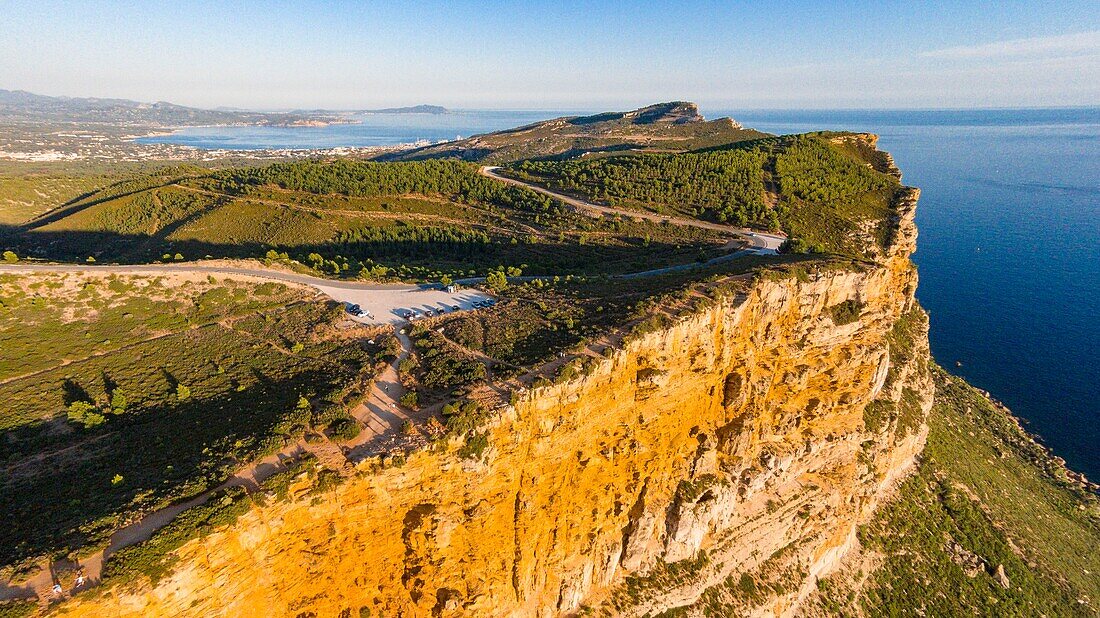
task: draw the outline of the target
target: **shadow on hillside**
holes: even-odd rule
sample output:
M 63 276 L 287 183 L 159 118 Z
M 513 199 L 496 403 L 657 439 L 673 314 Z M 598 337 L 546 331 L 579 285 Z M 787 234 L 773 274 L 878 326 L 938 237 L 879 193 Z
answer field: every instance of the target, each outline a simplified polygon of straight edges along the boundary
M 205 398 L 198 393 L 182 402 L 168 396 L 158 403 L 109 417 L 102 425 L 86 430 L 73 425 L 71 432 L 50 431 L 51 421 L 20 427 L 0 435 L 0 456 L 4 472 L 0 485 L 0 503 L 4 504 L 6 525 L 0 531 L 0 565 L 49 552 L 63 552 L 102 540 L 122 514 L 151 506 L 185 499 L 223 482 L 245 461 L 254 457 L 265 448 L 277 448 L 287 439 L 281 431 L 296 424 L 293 411 L 300 396 L 332 382 L 331 370 L 318 366 L 279 379 L 255 383 L 240 390 L 228 388 Z M 122 382 L 121 388 L 131 393 L 150 386 L 140 374 Z M 102 385 L 86 381 L 78 386 L 87 397 L 102 391 Z M 68 393 L 57 388 L 58 411 Z M 171 360 L 150 358 L 148 362 L 163 363 Z M 46 380 L 42 388 L 51 388 L 57 384 Z
M 177 253 L 184 260 L 231 258 L 264 258 L 268 251 L 285 252 L 304 263 L 311 252 L 331 261 L 338 256 L 362 262 L 371 261 L 393 268 L 403 265 L 433 270 L 483 273 L 498 266 L 519 266 L 530 275 L 613 274 L 642 270 L 695 259 L 696 252 L 711 245 L 701 241 L 685 241 L 682 245 L 623 236 L 617 244 L 529 242 L 524 238 L 502 235 L 492 237 L 487 241 L 458 238 L 442 240 L 397 239 L 342 241 L 280 245 L 246 242 L 230 244 L 191 240 L 168 239 L 158 235 L 129 235 L 106 231 L 48 231 L 0 224 L 0 251 L 13 250 L 19 257 L 73 263 L 120 264 L 143 264 L 162 260 L 175 262 Z

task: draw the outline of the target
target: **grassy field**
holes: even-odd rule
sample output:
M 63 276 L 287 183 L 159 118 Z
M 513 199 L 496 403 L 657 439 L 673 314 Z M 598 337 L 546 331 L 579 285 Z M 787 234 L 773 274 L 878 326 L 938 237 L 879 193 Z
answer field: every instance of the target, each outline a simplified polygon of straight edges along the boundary
M 5 350 L 19 350 L 19 356 L 5 354 L 0 373 L 0 400 L 6 401 L 0 420 L 1 501 L 6 507 L 8 525 L 0 533 L 0 564 L 11 564 L 46 553 L 59 554 L 104 542 L 111 532 L 137 515 L 215 487 L 243 464 L 295 440 L 306 431 L 323 430 L 348 418 L 347 408 L 365 388 L 376 367 L 375 353 L 341 331 L 342 309 L 337 303 L 314 301 L 301 292 L 276 283 L 255 284 L 220 280 L 171 280 L 136 277 L 83 277 L 72 274 L 3 279 L 0 336 Z
M 851 615 L 861 608 L 865 615 L 922 616 L 1096 616 L 1100 594 L 1100 500 L 1067 476 L 1065 469 L 1037 444 L 1001 409 L 963 381 L 937 369 L 936 403 L 929 422 L 931 430 L 919 470 L 899 488 L 898 497 L 859 532 L 865 553 L 876 556 L 877 567 L 864 587 L 854 587 L 848 576 L 828 578 L 821 583 L 818 608 L 831 615 Z M 1009 586 L 998 581 L 997 569 L 1003 570 Z
M 143 278 L 112 276 L 97 277 L 60 274 L 46 274 L 30 277 L 2 273 L 0 280 L 0 341 L 6 353 L 0 360 L 0 380 L 8 380 L 23 374 L 39 371 L 58 364 L 116 350 L 154 337 L 301 300 L 305 297 L 301 291 L 273 282 L 256 285 L 221 279 L 195 279 L 171 280 L 165 277 Z M 8 419 L 0 419 L 0 428 L 10 427 Z
M 28 229 L 8 228 L 6 245 L 20 255 L 79 260 L 148 262 L 178 255 L 187 260 L 205 257 L 262 257 L 273 250 L 328 275 L 378 277 L 380 273 L 407 279 L 472 276 L 502 265 L 518 267 L 530 274 L 610 273 L 635 271 L 722 255 L 728 239 L 713 231 L 611 217 L 593 218 L 575 214 L 540 194 L 481 177 L 473 165 L 455 162 L 381 163 L 346 161 L 313 161 L 218 171 L 186 166 L 167 167 L 121 180 L 38 221 Z
M 107 179 L 101 176 L 73 176 L 47 174 L 43 175 L 10 177 L 0 175 L 0 225 L 13 225 L 23 223 L 85 193 L 93 190 L 106 183 Z

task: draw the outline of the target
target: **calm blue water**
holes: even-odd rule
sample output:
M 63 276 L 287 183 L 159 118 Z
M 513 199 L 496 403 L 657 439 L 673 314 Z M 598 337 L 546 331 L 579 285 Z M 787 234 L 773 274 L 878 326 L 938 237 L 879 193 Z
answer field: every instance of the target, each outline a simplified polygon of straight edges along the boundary
M 364 147 L 411 143 L 423 140 L 433 142 L 468 137 L 472 135 L 512 128 L 533 122 L 562 115 L 555 112 L 521 111 L 453 111 L 445 114 L 366 114 L 356 117 L 359 123 L 313 127 L 266 127 L 260 126 L 194 127 L 182 129 L 170 135 L 138 138 L 136 142 L 172 144 L 208 149 L 306 149 L 344 147 Z
M 938 362 L 1005 402 L 1076 469 L 1100 480 L 1100 198 L 1100 108 L 1067 110 L 957 111 L 706 111 L 709 117 L 732 116 L 748 126 L 777 134 L 829 129 L 868 131 L 880 134 L 880 147 L 893 153 L 907 183 L 923 189 L 917 216 L 920 234 L 916 258 L 921 278 L 918 296 L 931 315 L 931 348 Z M 563 114 L 552 112 L 463 112 L 444 115 L 373 115 L 363 117 L 363 124 L 312 128 L 230 127 L 189 129 L 172 136 L 146 140 L 211 148 L 317 148 L 380 145 L 446 139 L 512 127 Z

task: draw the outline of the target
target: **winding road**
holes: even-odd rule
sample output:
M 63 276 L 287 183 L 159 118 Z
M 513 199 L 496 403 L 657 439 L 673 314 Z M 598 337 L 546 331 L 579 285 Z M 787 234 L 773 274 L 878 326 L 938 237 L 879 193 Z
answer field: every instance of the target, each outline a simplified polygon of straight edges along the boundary
M 781 235 L 764 233 L 750 229 L 682 217 L 676 217 L 647 212 L 612 207 L 596 204 L 537 185 L 498 174 L 499 166 L 483 166 L 478 170 L 482 175 L 493 179 L 532 190 L 564 203 L 583 213 L 596 216 L 609 215 L 617 215 L 661 223 L 665 222 L 675 225 L 699 228 L 727 233 L 742 238 L 747 244 L 747 251 L 759 254 L 775 254 L 787 237 Z
M 244 467 L 219 487 L 146 516 L 139 521 L 115 532 L 107 548 L 82 559 L 79 566 L 88 577 L 88 586 L 98 584 L 104 559 L 118 549 L 147 539 L 185 509 L 203 503 L 216 490 L 240 484 L 254 490 L 266 477 L 284 468 L 283 463 L 309 450 L 322 459 L 345 465 L 377 452 L 383 441 L 395 439 L 405 421 L 424 421 L 416 411 L 404 409 L 398 402 L 403 389 L 397 374 L 397 363 L 409 354 L 412 345 L 400 329 L 407 311 L 458 307 L 465 311 L 490 297 L 478 290 L 466 289 L 449 292 L 435 285 L 383 284 L 333 280 L 269 268 L 203 263 L 134 265 L 14 263 L 0 265 L 0 273 L 101 273 L 144 275 L 199 274 L 257 278 L 308 286 L 337 301 L 359 305 L 370 317 L 353 318 L 363 323 L 394 326 L 402 345 L 401 356 L 378 376 L 367 399 L 352 412 L 364 428 L 359 436 L 341 447 L 327 441 L 312 445 L 302 440 L 273 455 Z M 618 275 L 622 278 L 638 278 L 691 269 L 734 259 L 746 255 L 776 254 L 785 237 L 722 224 L 598 205 L 535 185 L 496 174 L 497 167 L 487 166 L 479 169 L 484 176 L 539 192 L 590 216 L 617 215 L 663 223 L 700 228 L 729 234 L 744 243 L 744 248 L 705 262 L 684 264 Z M 51 564 L 36 576 L 20 584 L 0 583 L 0 599 L 38 597 L 43 606 L 59 598 L 50 592 L 54 579 Z M 458 283 L 470 284 L 480 282 L 484 278 L 469 278 Z M 531 280 L 542 277 L 526 276 L 514 280 Z

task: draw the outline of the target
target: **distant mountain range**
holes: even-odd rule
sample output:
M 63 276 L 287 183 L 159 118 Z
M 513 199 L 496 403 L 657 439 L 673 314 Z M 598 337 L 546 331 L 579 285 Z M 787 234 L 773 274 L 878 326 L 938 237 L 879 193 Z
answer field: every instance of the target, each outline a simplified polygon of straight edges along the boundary
M 360 113 L 385 113 L 400 114 L 405 113 L 428 114 L 445 114 L 450 111 L 442 106 L 430 105 L 423 105 L 366 110 L 360 110 Z
M 323 110 L 280 112 L 261 112 L 227 109 L 205 109 L 178 105 L 167 102 L 147 103 L 124 99 L 46 96 L 19 90 L 0 90 L 0 120 L 16 121 L 63 122 L 85 122 L 140 125 L 169 126 L 240 124 L 278 126 L 309 126 L 351 122 L 349 116 L 353 113 Z M 361 110 L 357 113 L 413 113 L 440 114 L 448 112 L 444 107 L 429 105 L 409 107 Z

